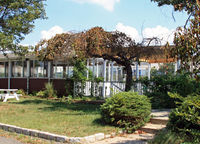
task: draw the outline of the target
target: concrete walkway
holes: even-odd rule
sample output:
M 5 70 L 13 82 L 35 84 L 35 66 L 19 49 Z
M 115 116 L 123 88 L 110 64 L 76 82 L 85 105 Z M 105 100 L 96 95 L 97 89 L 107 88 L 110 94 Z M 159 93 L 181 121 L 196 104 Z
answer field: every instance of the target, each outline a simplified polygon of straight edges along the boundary
M 151 118 L 151 121 L 144 126 L 139 130 L 132 134 L 127 134 L 120 136 L 115 137 L 113 138 L 105 139 L 101 141 L 98 141 L 92 144 L 147 144 L 147 140 L 153 139 L 154 136 L 157 131 L 163 128 L 165 128 L 166 124 L 168 120 L 168 115 L 169 117 L 170 110 L 152 110 L 151 116 L 152 114 L 153 118 Z
M 22 143 L 18 141 L 11 138 L 0 137 L 0 144 L 22 144 Z

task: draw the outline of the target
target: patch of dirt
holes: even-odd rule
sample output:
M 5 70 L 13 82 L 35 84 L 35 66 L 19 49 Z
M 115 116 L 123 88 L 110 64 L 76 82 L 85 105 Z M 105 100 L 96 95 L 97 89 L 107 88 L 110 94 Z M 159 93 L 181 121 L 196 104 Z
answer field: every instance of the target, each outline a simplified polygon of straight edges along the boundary
M 94 100 L 90 101 L 78 100 L 73 100 L 73 103 L 77 103 L 86 104 L 101 104 L 105 103 L 105 100 Z
M 7 104 L 3 105 L 0 105 L 0 111 L 7 110 L 12 108 L 13 107 Z

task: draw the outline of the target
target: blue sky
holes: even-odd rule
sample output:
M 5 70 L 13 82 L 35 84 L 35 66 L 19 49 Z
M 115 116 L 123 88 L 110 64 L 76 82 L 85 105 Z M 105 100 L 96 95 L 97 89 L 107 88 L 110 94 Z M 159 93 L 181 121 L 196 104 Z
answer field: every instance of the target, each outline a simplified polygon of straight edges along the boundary
M 159 7 L 154 3 L 149 0 L 47 0 L 45 9 L 48 19 L 46 20 L 36 20 L 33 32 L 26 36 L 25 40 L 22 41 L 21 44 L 28 45 L 32 45 L 36 44 L 39 40 L 43 39 L 47 39 L 53 36 L 57 33 L 72 31 L 77 32 L 89 29 L 95 26 L 100 26 L 109 31 L 118 30 L 124 32 L 131 37 L 137 41 L 141 41 L 142 37 L 151 37 L 156 36 L 161 38 L 165 41 L 173 42 L 173 33 L 178 26 L 183 26 L 187 18 L 186 13 L 182 12 L 173 12 L 173 8 L 168 6 Z M 175 20 L 172 17 L 172 13 L 174 14 Z

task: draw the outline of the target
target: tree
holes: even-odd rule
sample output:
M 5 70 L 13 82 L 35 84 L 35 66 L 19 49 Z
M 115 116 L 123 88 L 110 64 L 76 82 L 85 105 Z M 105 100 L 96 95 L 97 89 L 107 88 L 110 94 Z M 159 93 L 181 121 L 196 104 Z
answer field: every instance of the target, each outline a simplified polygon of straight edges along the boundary
M 195 17 L 195 18 L 191 20 L 190 25 L 189 27 L 182 29 L 184 28 L 179 28 L 177 32 L 175 34 L 174 42 L 175 46 L 171 48 L 171 56 L 174 57 L 175 57 L 181 61 L 181 69 L 183 70 L 191 73 L 191 76 L 193 76 L 198 80 L 199 80 L 200 62 L 200 28 L 199 24 L 200 22 L 198 17 Z
M 196 2 L 200 1 L 198 0 L 152 0 L 150 1 L 157 2 L 158 4 L 158 6 L 168 5 L 172 5 L 173 6 L 175 11 L 182 11 L 184 10 L 189 14 L 193 13 L 196 8 L 197 4 Z
M 173 6 L 175 11 L 186 11 L 189 15 L 188 19 L 187 19 L 184 27 L 186 27 L 186 26 L 188 22 L 191 17 L 191 16 L 195 16 L 197 13 L 199 17 L 200 15 L 200 11 L 198 11 L 200 6 L 200 0 L 152 0 L 150 1 L 157 2 L 158 4 L 158 6 L 168 5 L 172 5 Z
M 108 32 L 104 31 L 104 29 L 100 27 L 94 27 L 87 31 L 83 33 L 82 33 L 78 39 L 76 39 L 75 50 L 77 55 L 79 55 L 87 57 L 103 58 L 107 60 L 114 61 L 118 64 L 122 66 L 124 66 L 124 68 L 126 72 L 126 84 L 125 91 L 129 91 L 130 90 L 133 83 L 132 74 L 132 70 L 131 66 L 133 65 L 133 62 L 138 62 L 142 58 L 146 58 L 152 56 L 153 52 L 155 56 L 156 51 L 155 51 L 154 47 L 149 47 L 150 44 L 154 38 L 148 40 L 146 46 L 145 43 L 147 41 L 140 42 L 142 43 L 137 43 L 132 39 L 129 37 L 124 33 L 117 31 L 112 32 Z
M 46 18 L 45 13 L 44 6 L 43 2 L 47 0 L 0 0 L 0 52 L 6 53 L 8 51 L 12 51 L 16 53 L 21 53 L 27 51 L 23 46 L 19 46 L 19 42 L 24 39 L 25 35 L 29 34 L 33 29 L 35 20 L 41 18 L 41 19 L 45 19 Z
M 181 62 L 181 70 L 191 73 L 192 78 L 193 76 L 198 80 L 200 79 L 199 75 L 200 67 L 200 0 L 170 0 L 172 1 L 164 0 L 151 0 L 158 2 L 158 5 L 161 6 L 166 4 L 174 6 L 175 10 L 185 10 L 190 14 L 192 14 L 193 18 L 189 20 L 189 25 L 185 25 L 182 29 L 182 27 L 178 27 L 176 33 L 175 32 L 174 43 L 175 45 L 171 47 L 170 53 L 171 57 L 173 57 L 180 60 Z
M 133 83 L 132 74 L 132 68 L 133 62 L 139 62 L 140 59 L 150 57 L 157 54 L 157 51 L 160 55 L 160 51 L 158 51 L 153 47 L 148 47 L 155 38 L 149 39 L 138 44 L 124 33 L 116 31 L 112 32 L 106 32 L 103 28 L 99 27 L 94 27 L 87 31 L 74 34 L 59 34 L 52 38 L 48 40 L 44 40 L 39 43 L 36 47 L 36 51 L 42 59 L 53 59 L 57 57 L 57 56 L 62 57 L 66 57 L 65 55 L 71 56 L 75 56 L 79 58 L 103 58 L 106 60 L 114 61 L 118 64 L 125 67 L 126 75 L 126 86 L 125 90 L 128 91 L 130 90 Z

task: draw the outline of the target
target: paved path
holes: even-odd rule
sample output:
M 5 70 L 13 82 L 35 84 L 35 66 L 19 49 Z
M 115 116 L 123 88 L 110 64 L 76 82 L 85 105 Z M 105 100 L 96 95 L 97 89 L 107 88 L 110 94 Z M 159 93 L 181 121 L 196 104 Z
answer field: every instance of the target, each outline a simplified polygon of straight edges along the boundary
M 0 144 L 22 144 L 22 143 L 18 141 L 11 138 L 0 137 Z
M 140 135 L 136 134 L 126 134 L 126 135 L 114 137 L 114 138 L 105 139 L 101 141 L 98 141 L 91 144 L 147 144 L 146 140 L 148 139 L 152 139 L 154 135 L 152 134 L 138 134 Z
M 153 139 L 153 138 L 155 134 L 155 133 L 148 132 L 142 131 L 145 133 L 139 134 L 140 133 L 131 134 L 127 134 L 120 136 L 115 137 L 113 138 L 105 139 L 101 141 L 98 141 L 91 144 L 147 144 L 147 140 Z M 153 124 L 154 122 L 157 122 L 156 126 L 155 124 L 153 125 L 153 129 L 158 129 L 158 127 L 155 127 L 159 125 L 164 126 L 167 124 L 160 124 L 164 119 L 164 121 L 169 119 L 168 118 L 170 110 L 152 110 L 152 114 L 154 118 Z M 160 127 L 159 128 L 160 130 Z

